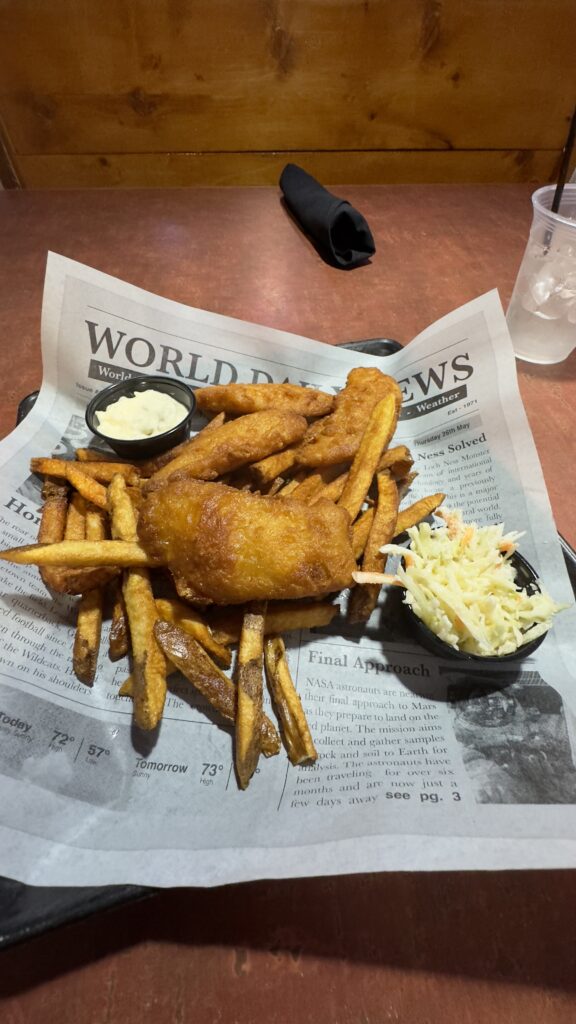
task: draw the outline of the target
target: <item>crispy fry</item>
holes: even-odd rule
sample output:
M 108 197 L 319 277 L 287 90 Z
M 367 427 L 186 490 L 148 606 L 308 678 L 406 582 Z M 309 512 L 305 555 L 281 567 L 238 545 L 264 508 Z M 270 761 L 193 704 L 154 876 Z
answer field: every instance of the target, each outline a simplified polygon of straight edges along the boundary
M 231 663 L 231 653 L 227 647 L 215 641 L 210 629 L 198 613 L 187 605 L 177 600 L 156 599 L 156 607 L 161 619 L 177 625 L 191 636 L 219 663 L 228 668 Z
M 134 679 L 133 675 L 129 675 L 124 681 L 119 688 L 118 692 L 119 696 L 128 697 L 133 699 L 134 693 Z
M 143 503 L 144 498 L 142 491 L 139 487 L 127 486 L 127 493 L 137 518 Z
M 299 482 L 292 492 L 292 496 L 295 500 L 312 503 L 311 499 L 324 487 L 324 482 L 321 473 L 312 473 Z
M 374 407 L 340 499 L 337 505 L 348 511 L 352 522 L 356 519 L 367 494 L 383 450 L 387 447 L 395 430 L 399 408 L 394 394 L 389 394 Z
M 202 607 L 206 606 L 206 599 L 197 593 L 186 579 L 183 574 L 179 572 L 175 569 L 171 569 L 170 572 L 177 595 L 182 601 L 192 605 L 196 605 Z
M 46 479 L 43 484 L 42 493 L 44 503 L 38 535 L 38 543 L 53 543 L 63 539 L 67 519 L 68 501 L 68 493 L 69 489 L 67 483 L 58 480 Z
M 384 572 L 387 557 L 380 552 L 380 548 L 391 541 L 394 535 L 398 511 L 398 492 L 396 484 L 388 471 L 383 471 L 377 476 L 378 500 L 362 562 L 362 570 L 366 572 Z M 351 591 L 348 609 L 348 621 L 355 623 L 368 621 L 376 606 L 381 588 L 378 584 L 366 584 L 355 588 Z
M 315 762 L 318 756 L 312 738 L 306 717 L 300 699 L 293 682 L 286 657 L 284 641 L 279 637 L 267 637 L 264 643 L 264 652 L 267 682 L 281 726 L 281 735 L 291 763 L 295 765 Z
M 338 502 L 342 495 L 349 476 L 349 471 L 345 471 L 335 478 L 329 483 L 325 485 L 315 494 L 310 498 L 310 504 L 314 505 L 320 500 L 328 500 L 334 502 Z
M 265 618 L 265 634 L 278 634 L 303 629 L 308 629 L 329 624 L 339 611 L 339 606 L 326 602 L 302 601 L 280 601 L 268 603 Z M 222 644 L 232 644 L 238 642 L 241 633 L 242 619 L 241 608 L 228 607 L 211 609 L 206 619 L 212 630 L 213 639 Z
M 115 474 L 110 483 L 107 492 L 108 509 L 111 519 L 111 529 L 112 537 L 116 540 L 134 542 L 138 540 L 135 513 L 127 490 L 125 481 L 121 475 Z
M 296 456 L 296 449 L 292 448 L 291 447 L 253 463 L 250 467 L 250 471 L 259 488 L 263 488 L 279 477 L 283 477 L 291 467 L 295 464 Z
M 354 556 L 357 561 L 362 557 L 370 532 L 375 512 L 374 507 L 368 509 L 360 515 L 353 525 L 352 530 L 352 543 Z
M 299 487 L 300 483 L 299 479 L 294 478 L 283 485 L 281 489 L 277 492 L 275 496 L 279 498 L 284 498 L 293 495 L 293 492 Z
M 124 574 L 123 590 L 130 630 L 131 643 L 134 662 L 134 713 L 136 724 L 144 730 L 153 730 L 158 724 L 162 715 L 166 694 L 166 666 L 164 656 L 159 648 L 154 635 L 154 626 L 158 618 L 147 569 L 131 569 Z
M 44 544 L 51 544 L 62 540 L 64 536 L 68 509 L 68 484 L 46 478 L 43 485 L 42 494 L 44 501 L 38 535 L 38 542 Z M 61 571 L 51 567 L 42 567 L 40 571 L 41 578 L 46 586 L 51 589 L 57 589 L 61 582 Z
M 281 384 L 262 383 L 248 385 L 234 384 L 210 386 L 196 391 L 197 407 L 204 413 L 214 413 L 223 411 L 232 416 L 239 416 L 269 409 L 294 412 L 309 418 L 313 418 L 326 415 L 332 410 L 335 398 L 322 392 L 289 383 Z
M 236 673 L 237 683 L 237 701 L 235 743 L 235 764 L 239 784 L 242 789 L 246 788 L 257 766 L 261 750 L 261 727 L 263 716 L 263 653 L 264 623 L 266 608 L 266 602 L 253 602 L 247 605 L 244 615 L 240 640 Z
M 114 453 L 109 453 L 94 448 L 79 448 L 75 450 L 76 460 L 80 462 L 108 462 L 113 463 L 118 461 L 118 456 Z
M 87 500 L 91 502 L 99 508 L 106 509 L 106 488 L 85 473 L 83 469 L 78 464 L 71 462 L 66 462 L 66 477 L 75 490 Z M 82 467 L 89 466 L 91 463 L 83 463 Z
M 64 537 L 65 540 L 77 541 L 84 540 L 86 535 L 86 501 L 79 493 L 73 493 L 68 508 Z
M 0 559 L 18 564 L 26 564 L 42 566 L 68 566 L 74 568 L 102 566 L 112 566 L 116 568 L 141 567 L 154 567 L 159 563 L 148 555 L 139 543 L 129 543 L 113 540 L 106 540 L 101 542 L 85 541 L 66 541 L 45 545 L 27 545 L 0 552 Z
M 103 593 L 102 588 L 95 588 L 82 596 L 79 604 L 76 631 L 73 650 L 73 668 L 77 678 L 88 685 L 93 685 L 96 672 L 102 625 Z M 88 509 L 86 515 L 86 540 L 91 541 L 99 541 L 103 539 L 106 532 L 103 512 L 97 509 Z
M 265 491 L 266 495 L 270 497 L 275 496 L 283 487 L 286 481 L 281 477 L 277 477 L 272 483 Z
M 134 691 L 134 715 L 136 723 L 141 729 L 152 730 L 157 726 L 162 716 L 166 694 L 166 661 L 154 635 L 154 626 L 158 617 L 147 568 L 129 569 L 124 575 L 123 591 L 130 632 L 133 657 Z M 108 490 L 113 535 L 128 543 L 133 543 L 136 536 L 136 517 L 127 493 L 124 479 L 117 474 L 113 479 Z
M 50 567 L 54 574 L 54 581 L 48 586 L 56 592 L 71 595 L 81 595 L 95 588 L 104 586 L 119 576 L 121 570 L 115 566 L 97 566 L 77 568 Z M 39 570 L 42 574 L 42 566 Z
M 121 582 L 115 580 L 113 594 L 113 607 L 112 618 L 109 635 L 109 656 L 111 660 L 115 661 L 127 655 L 129 650 L 129 632 L 127 616 L 125 604 L 122 592 Z
M 376 471 L 376 473 L 388 468 L 393 478 L 397 479 L 409 470 L 413 463 L 409 450 L 406 446 L 402 445 L 386 450 L 380 458 Z M 334 478 L 313 495 L 310 501 L 311 505 L 322 499 L 337 502 L 341 497 L 350 472 L 346 470 Z M 296 492 L 295 497 L 299 497 L 299 492 Z
M 418 475 L 418 472 L 414 471 L 407 474 L 407 476 L 397 479 L 397 484 L 399 499 L 400 503 L 408 492 L 413 482 Z
M 300 471 L 300 474 L 295 474 L 295 478 L 299 477 L 302 481 L 293 493 L 293 497 L 297 500 L 312 504 L 329 489 L 336 479 L 340 478 L 343 473 L 345 477 L 347 473 L 347 467 L 340 465 L 335 465 L 322 468 L 315 472 Z M 328 500 L 337 500 L 341 492 L 339 492 L 336 498 Z
M 108 483 L 115 474 L 120 474 L 132 485 L 137 484 L 140 478 L 140 472 L 135 466 L 127 463 L 104 461 L 84 461 L 80 467 L 83 474 L 103 483 Z M 68 479 L 68 467 L 75 464 L 64 459 L 50 458 L 32 458 L 30 464 L 31 472 Z
M 437 493 L 420 499 L 399 512 L 394 533 L 395 538 L 411 527 L 416 525 L 433 513 L 445 500 L 446 495 L 442 493 Z
M 377 466 L 377 473 L 385 470 L 389 470 L 392 477 L 396 480 L 406 476 L 413 466 L 413 459 L 409 449 L 404 445 L 400 445 L 392 448 L 388 448 L 383 454 Z
M 226 423 L 206 435 L 203 431 L 198 437 L 195 445 L 155 473 L 145 487 L 149 490 L 154 489 L 180 473 L 186 478 L 212 480 L 220 475 L 256 461 L 285 448 L 302 438 L 307 428 L 307 420 L 295 413 L 268 410 L 247 415 Z
M 197 434 L 166 452 L 160 454 L 147 460 L 142 461 L 139 465 L 142 476 L 149 477 L 179 456 L 188 451 L 192 450 L 197 443 L 200 443 L 200 437 L 204 440 L 206 435 L 218 427 L 223 425 L 226 419 L 225 413 L 221 413 L 207 423 Z
M 236 718 L 236 688 L 233 683 L 212 660 L 195 639 L 175 625 L 159 620 L 155 626 L 155 636 L 165 655 L 182 673 L 185 677 L 228 722 L 234 723 Z M 277 754 L 280 749 L 280 740 L 277 730 L 269 719 L 263 714 L 260 740 L 262 752 L 267 757 Z

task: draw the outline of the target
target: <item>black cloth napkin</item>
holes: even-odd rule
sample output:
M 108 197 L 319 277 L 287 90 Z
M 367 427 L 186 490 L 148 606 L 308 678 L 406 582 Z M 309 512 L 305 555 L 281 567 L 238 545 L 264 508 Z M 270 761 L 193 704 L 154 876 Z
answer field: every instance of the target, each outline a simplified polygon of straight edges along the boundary
M 324 188 L 318 181 L 297 165 L 289 163 L 283 170 L 279 183 L 287 205 L 303 229 L 315 242 L 320 253 L 327 261 L 340 268 L 351 269 L 363 263 L 376 252 L 372 234 L 364 217 L 348 202 L 335 196 Z

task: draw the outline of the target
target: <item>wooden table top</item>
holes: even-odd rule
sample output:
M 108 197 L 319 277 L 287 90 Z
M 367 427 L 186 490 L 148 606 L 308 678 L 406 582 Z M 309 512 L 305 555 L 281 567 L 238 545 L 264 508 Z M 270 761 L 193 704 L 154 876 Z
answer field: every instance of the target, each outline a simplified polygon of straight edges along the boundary
M 576 1020 L 576 945 L 573 926 L 576 873 L 560 872 L 389 874 L 256 883 L 213 890 L 174 890 L 90 919 L 5 952 L 0 961 L 0 994 L 5 1024 L 59 1020 L 59 1024 L 173 1024 L 321 1022 L 427 1024 L 567 1024 Z M 51 249 L 163 295 L 198 307 L 333 342 L 386 335 L 404 342 L 449 310 L 495 286 L 507 305 L 531 221 L 530 186 L 445 186 L 342 187 L 337 190 L 367 215 L 378 249 L 372 264 L 347 273 L 325 265 L 285 212 L 274 189 L 225 189 L 28 192 L 0 192 L 0 433 L 11 430 L 19 398 L 40 385 L 40 315 L 46 251 Z M 563 365 L 545 368 L 518 362 L 520 388 L 540 456 L 558 528 L 575 546 L 576 351 Z

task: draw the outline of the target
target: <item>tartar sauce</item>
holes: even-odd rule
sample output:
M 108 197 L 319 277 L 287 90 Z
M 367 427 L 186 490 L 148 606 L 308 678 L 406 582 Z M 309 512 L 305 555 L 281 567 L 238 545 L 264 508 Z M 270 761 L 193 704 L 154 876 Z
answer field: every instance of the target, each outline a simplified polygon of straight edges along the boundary
M 133 397 L 122 397 L 102 411 L 97 413 L 97 424 L 100 431 L 111 438 L 125 440 L 134 440 L 147 438 L 159 435 L 177 426 L 186 416 L 188 411 L 184 405 L 165 393 L 151 389 L 134 393 Z

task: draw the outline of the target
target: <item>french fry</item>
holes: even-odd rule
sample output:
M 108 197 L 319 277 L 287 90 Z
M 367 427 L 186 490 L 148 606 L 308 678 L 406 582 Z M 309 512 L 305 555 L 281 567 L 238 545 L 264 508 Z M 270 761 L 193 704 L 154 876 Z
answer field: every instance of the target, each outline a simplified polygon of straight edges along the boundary
M 396 480 L 406 476 L 412 468 L 413 464 L 413 459 L 409 449 L 404 445 L 400 445 L 393 448 L 388 448 L 383 454 L 377 466 L 377 473 L 385 470 L 389 470 L 392 477 Z
M 164 656 L 159 648 L 154 635 L 154 626 L 158 619 L 147 570 L 134 568 L 124 574 L 123 591 L 129 624 L 134 667 L 134 715 L 136 723 L 142 730 L 152 730 L 157 726 L 162 716 L 166 695 L 166 665 Z
M 184 602 L 194 605 L 198 605 L 204 607 L 206 603 L 205 599 L 195 591 L 189 583 L 184 575 L 172 568 L 170 572 L 178 597 Z
M 154 567 L 158 565 L 157 561 L 151 558 L 139 543 L 129 543 L 113 540 L 105 540 L 100 542 L 88 541 L 65 541 L 49 544 L 26 545 L 21 547 L 0 551 L 0 559 L 18 564 L 26 564 L 42 566 L 68 566 L 74 568 L 102 566 L 112 566 L 116 568 L 145 567 Z
M 113 608 L 112 617 L 109 635 L 109 656 L 111 660 L 115 661 L 127 655 L 129 651 L 129 630 L 126 609 L 122 591 L 122 587 L 120 581 L 115 581 L 113 592 Z
M 46 479 L 43 484 L 42 493 L 44 501 L 38 535 L 38 542 L 43 543 L 52 543 L 63 539 L 67 518 L 69 489 L 67 483 L 58 480 Z
M 375 405 L 351 468 L 341 497 L 338 502 L 339 507 L 345 508 L 349 513 L 352 522 L 355 520 L 364 502 L 383 451 L 389 444 L 395 430 L 399 409 L 394 394 L 390 394 Z
M 295 765 L 315 762 L 318 756 L 312 738 L 308 724 L 300 699 L 293 682 L 286 657 L 284 641 L 279 637 L 267 637 L 264 642 L 264 651 L 266 674 L 269 689 L 281 726 L 281 734 L 290 762 Z
M 306 474 L 299 486 L 295 491 L 292 496 L 297 500 L 312 504 L 321 497 L 325 496 L 324 492 L 328 490 L 335 480 L 347 475 L 348 469 L 341 466 L 334 465 L 325 467 L 317 471 Z M 328 498 L 328 500 L 337 500 L 341 492 L 340 490 L 335 498 Z
M 279 498 L 283 498 L 287 497 L 292 496 L 295 491 L 299 486 L 301 482 L 295 478 L 284 484 L 282 488 L 277 492 L 275 496 Z
M 361 514 L 352 526 L 352 542 L 354 557 L 358 562 L 363 554 L 367 543 L 375 513 L 375 509 L 371 507 Z
M 122 588 L 129 625 L 133 660 L 134 688 L 134 716 L 136 724 L 145 731 L 156 728 L 162 716 L 166 695 L 166 661 L 154 635 L 154 626 L 158 617 L 147 568 L 133 568 L 124 573 Z M 123 542 L 133 544 L 136 536 L 136 517 L 126 490 L 125 480 L 117 474 L 111 482 L 108 491 L 113 536 L 122 538 Z
M 210 629 L 199 614 L 187 605 L 175 599 L 157 599 L 155 603 L 158 612 L 161 619 L 177 625 L 191 636 L 220 664 L 229 667 L 232 659 L 231 653 L 227 647 L 215 641 Z
M 137 527 L 135 514 L 124 479 L 117 473 L 112 479 L 107 489 L 107 502 L 111 520 L 111 531 L 113 539 L 128 542 L 137 542 Z
M 119 688 L 118 693 L 119 696 L 126 697 L 133 699 L 134 693 L 134 679 L 133 675 L 129 675 L 124 681 Z M 169 666 L 167 666 L 167 676 L 168 674 L 168 670 Z
M 76 493 L 68 504 L 68 483 L 48 478 L 44 481 L 43 492 L 45 500 L 38 536 L 40 544 L 52 544 L 60 542 L 63 538 L 83 540 L 85 533 L 85 500 Z M 85 568 L 79 569 L 50 566 L 40 566 L 40 573 L 42 580 L 49 589 L 56 592 L 71 595 L 83 594 L 97 587 L 103 586 L 118 575 L 119 570 L 112 568 Z
M 296 454 L 295 449 L 289 448 L 253 463 L 249 468 L 259 488 L 263 488 L 274 481 L 277 477 L 283 477 L 291 467 L 295 464 L 296 458 Z
M 311 501 L 314 495 L 318 493 L 324 486 L 324 482 L 320 473 L 312 473 L 303 479 L 292 492 L 292 497 L 296 500 L 304 502 Z
M 72 462 L 66 462 L 66 478 L 79 494 L 81 494 L 86 500 L 103 509 L 107 508 L 106 488 L 84 472 L 80 465 Z M 89 466 L 91 463 L 82 463 L 82 467 Z
M 395 479 L 406 474 L 414 462 L 406 445 L 388 449 L 383 453 L 376 468 L 376 473 L 388 469 Z M 330 482 L 323 486 L 311 499 L 309 503 L 313 504 L 320 500 L 328 500 L 337 502 L 341 497 L 349 475 L 349 470 L 341 473 Z
M 108 453 L 97 449 L 85 448 L 79 448 L 75 450 L 75 457 L 78 462 L 117 462 L 118 456 L 113 453 Z
M 397 537 L 411 527 L 416 525 L 433 513 L 445 501 L 446 495 L 442 493 L 437 493 L 420 499 L 399 512 L 393 537 Z
M 339 606 L 327 602 L 295 600 L 283 602 L 269 602 L 267 606 L 264 629 L 266 634 L 278 634 L 303 629 L 308 629 L 329 624 L 339 612 Z M 224 645 L 237 643 L 240 637 L 242 622 L 242 615 L 240 609 L 228 606 L 223 608 L 211 608 L 206 617 L 215 641 Z
M 79 493 L 73 493 L 68 508 L 64 536 L 64 540 L 77 541 L 84 540 L 86 535 L 86 501 Z
M 83 474 L 103 483 L 108 483 L 115 474 L 121 474 L 127 482 L 133 485 L 138 483 L 140 478 L 140 472 L 135 466 L 127 463 L 104 461 L 90 461 L 83 461 L 79 468 Z M 75 464 L 68 460 L 53 458 L 32 458 L 30 464 L 31 471 L 39 474 L 68 479 L 68 467 Z
M 401 502 L 408 492 L 414 480 L 417 478 L 418 474 L 416 471 L 412 471 L 404 477 L 397 479 L 397 485 L 399 498 L 399 502 Z
M 147 460 L 142 461 L 139 465 L 142 476 L 149 477 L 179 456 L 188 451 L 192 450 L 201 437 L 204 438 L 206 434 L 220 426 L 222 426 L 226 418 L 225 413 L 220 413 L 207 423 L 197 434 L 166 452 L 160 454 Z
M 398 492 L 396 484 L 387 470 L 377 475 L 378 499 L 362 562 L 362 571 L 371 572 L 384 572 L 387 557 L 380 552 L 380 548 L 391 541 L 394 535 L 398 511 Z M 381 588 L 376 584 L 366 584 L 355 588 L 351 592 L 348 607 L 348 621 L 352 623 L 367 622 L 376 606 Z
M 237 694 L 235 685 L 213 661 L 196 640 L 177 626 L 159 619 L 155 626 L 155 636 L 165 655 L 182 673 L 185 677 L 228 722 L 234 723 L 236 719 L 236 700 Z M 280 738 L 276 729 L 268 717 L 263 715 L 261 725 L 261 749 L 265 756 L 269 757 L 278 753 L 280 749 Z
M 97 666 L 102 624 L 103 593 L 101 588 L 94 588 L 81 597 L 78 609 L 77 623 L 73 651 L 73 667 L 76 677 L 87 685 L 93 685 Z M 105 538 L 105 525 L 103 512 L 97 509 L 88 509 L 86 515 L 86 539 L 90 541 L 99 541 Z
M 252 602 L 246 606 L 241 631 L 236 674 L 237 682 L 237 701 L 235 743 L 235 764 L 239 784 L 242 789 L 246 788 L 257 766 L 261 750 L 261 727 L 263 715 L 263 651 L 264 623 L 266 608 L 266 602 Z
M 286 481 L 281 477 L 277 477 L 268 488 L 264 488 L 266 492 L 267 496 L 271 497 L 276 495 L 284 486 Z
M 310 504 L 315 504 L 321 500 L 326 500 L 336 502 L 341 498 L 347 481 L 349 476 L 349 471 L 345 471 L 332 480 L 332 481 L 325 485 L 311 497 Z
M 38 535 L 38 541 L 43 544 L 51 544 L 62 540 L 64 536 L 68 509 L 68 483 L 46 479 L 43 485 L 42 494 L 44 501 Z M 52 567 L 42 567 L 40 571 L 41 578 L 46 586 L 51 589 L 57 589 L 56 584 L 60 584 L 60 572 Z

